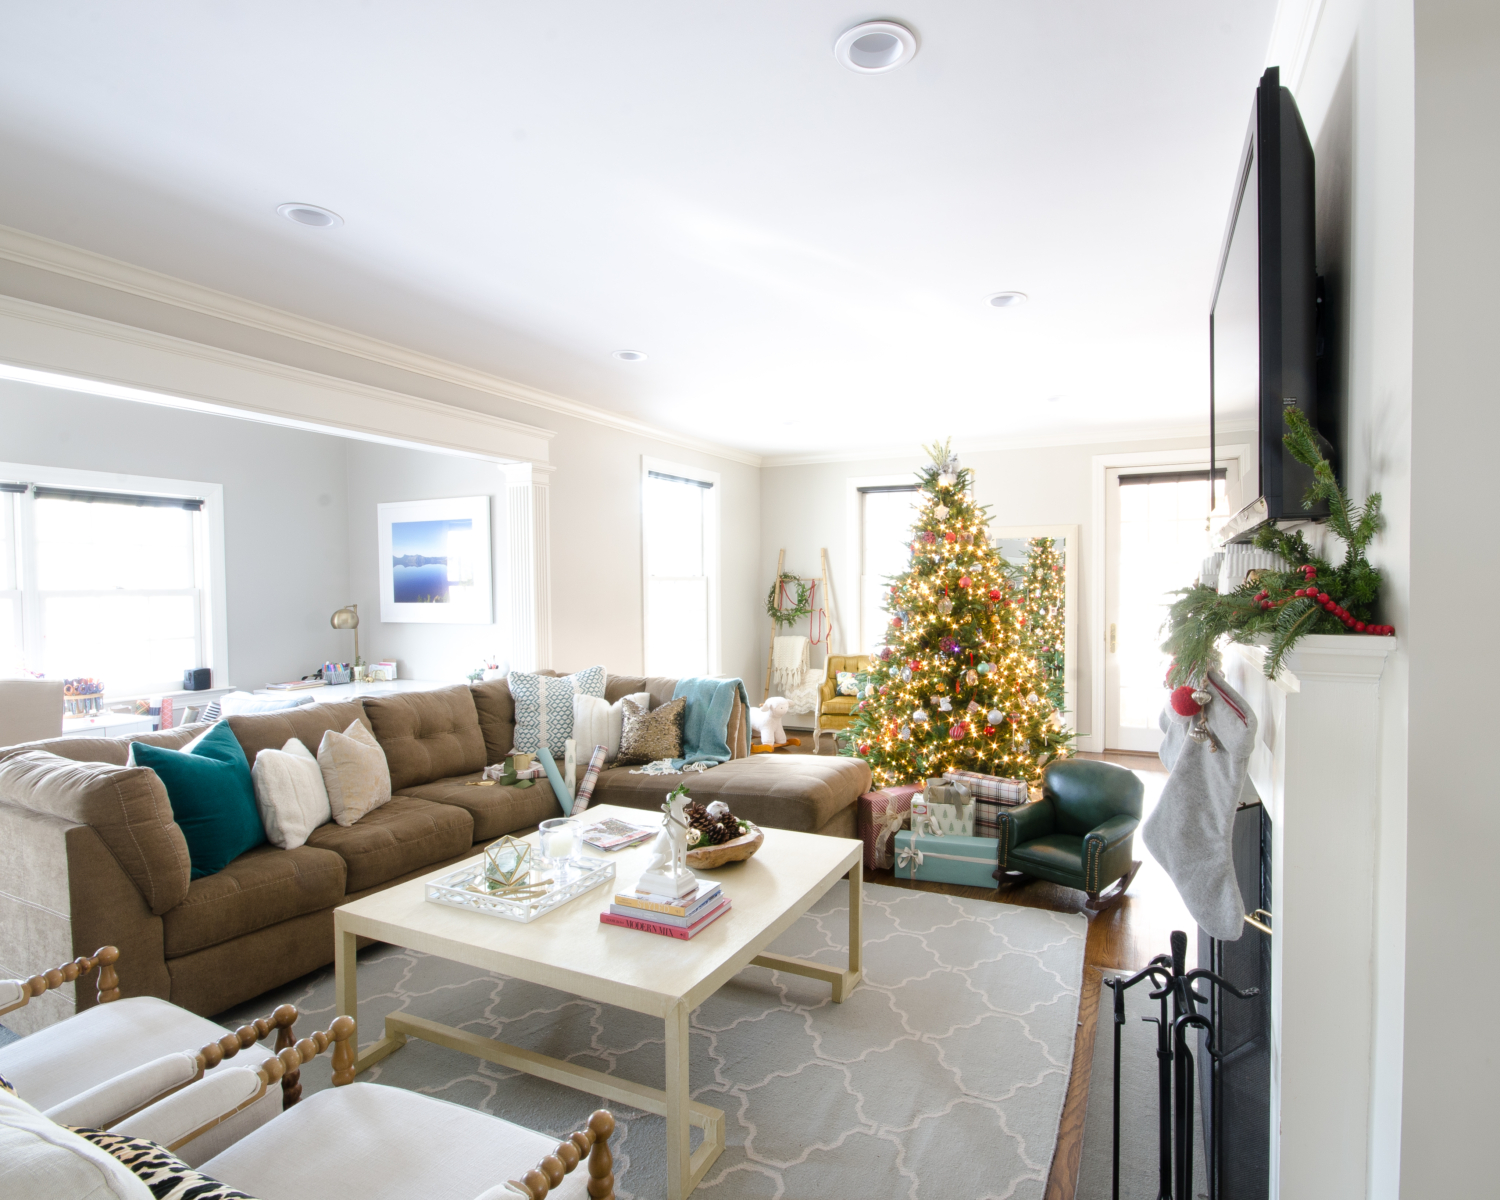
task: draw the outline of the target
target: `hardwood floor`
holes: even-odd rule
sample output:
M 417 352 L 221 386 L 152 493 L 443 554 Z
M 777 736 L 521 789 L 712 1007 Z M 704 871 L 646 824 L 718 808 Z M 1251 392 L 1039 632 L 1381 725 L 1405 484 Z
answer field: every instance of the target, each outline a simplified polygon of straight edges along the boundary
M 1193 956 L 1196 939 L 1195 928 L 1168 876 L 1150 857 L 1138 836 L 1134 848 L 1143 865 L 1128 893 L 1116 906 L 1094 915 L 1084 907 L 1085 893 L 1040 881 L 1001 890 L 899 879 L 890 871 L 871 871 L 865 877 L 875 883 L 1087 915 L 1089 919 L 1079 1017 L 1071 1078 L 1060 1124 L 1058 1143 L 1045 1194 L 1046 1200 L 1073 1200 L 1079 1171 L 1099 1004 L 1101 969 L 1136 969 L 1168 949 L 1171 930 L 1181 929 L 1190 933 L 1189 958 Z M 1116 763 L 1138 772 L 1146 786 L 1145 810 L 1148 815 L 1159 797 L 1165 772 L 1154 754 L 1111 753 L 1079 755 Z

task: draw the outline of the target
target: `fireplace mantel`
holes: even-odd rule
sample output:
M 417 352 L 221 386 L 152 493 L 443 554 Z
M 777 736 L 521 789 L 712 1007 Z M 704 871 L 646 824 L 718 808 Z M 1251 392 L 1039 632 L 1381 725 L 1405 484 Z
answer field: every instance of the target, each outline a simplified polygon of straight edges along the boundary
M 1271 1179 L 1273 1196 L 1289 1200 L 1362 1200 L 1366 1195 L 1373 1043 L 1374 892 L 1377 866 L 1377 796 L 1380 762 L 1379 688 L 1393 638 L 1312 634 L 1301 640 L 1276 681 L 1264 678 L 1265 647 L 1232 645 L 1224 651 L 1224 676 L 1258 715 L 1259 733 L 1249 766 L 1250 779 L 1272 819 Z

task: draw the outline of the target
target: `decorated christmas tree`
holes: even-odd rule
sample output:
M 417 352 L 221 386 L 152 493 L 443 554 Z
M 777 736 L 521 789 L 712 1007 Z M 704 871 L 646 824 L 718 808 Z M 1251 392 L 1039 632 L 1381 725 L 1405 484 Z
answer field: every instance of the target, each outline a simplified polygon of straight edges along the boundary
M 986 514 L 969 497 L 970 474 L 944 446 L 931 448 L 933 462 L 919 472 L 923 502 L 912 532 L 910 569 L 888 581 L 887 611 L 890 615 L 885 647 L 875 656 L 864 696 L 856 707 L 855 740 L 859 754 L 870 762 L 877 786 L 912 783 L 956 768 L 1034 781 L 1052 758 L 1066 756 L 1070 739 L 1055 705 L 1048 699 L 1041 669 L 1023 641 L 1019 595 L 1005 579 L 1002 560 L 989 543 Z
M 1023 644 L 1041 668 L 1047 697 L 1060 712 L 1064 706 L 1065 596 L 1064 563 L 1053 538 L 1036 536 L 1028 541 L 1028 555 L 1020 580 L 1023 619 L 1022 634 Z

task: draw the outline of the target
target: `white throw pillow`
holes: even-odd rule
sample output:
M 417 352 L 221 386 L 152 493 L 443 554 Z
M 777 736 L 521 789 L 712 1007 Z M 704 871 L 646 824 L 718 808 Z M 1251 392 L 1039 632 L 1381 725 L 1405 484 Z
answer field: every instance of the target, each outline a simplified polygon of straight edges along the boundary
M 611 704 L 599 697 L 575 695 L 573 701 L 574 738 L 576 742 L 579 762 L 586 762 L 592 755 L 594 747 L 604 745 L 607 751 L 606 762 L 613 762 L 619 752 L 623 725 L 623 698 Z M 650 693 L 637 693 L 626 697 L 642 708 L 650 708 Z
M 55 1123 L 18 1098 L 0 1088 L 0 1196 L 25 1197 L 29 1200 L 151 1200 L 151 1190 L 115 1157 L 76 1134 Z
M 514 751 L 535 753 L 544 746 L 548 748 L 556 761 L 563 761 L 566 740 L 573 737 L 573 698 L 577 695 L 604 697 L 606 673 L 603 664 L 563 677 L 546 676 L 511 670 L 507 680 L 515 705 Z
M 258 809 L 270 843 L 287 851 L 304 845 L 313 830 L 332 819 L 331 805 L 318 758 L 297 738 L 289 738 L 281 750 L 265 749 L 258 753 L 251 772 Z
M 391 784 L 388 764 L 383 750 L 373 734 L 357 719 L 342 734 L 331 730 L 324 734 L 317 755 L 333 820 L 342 826 L 349 826 L 391 799 Z

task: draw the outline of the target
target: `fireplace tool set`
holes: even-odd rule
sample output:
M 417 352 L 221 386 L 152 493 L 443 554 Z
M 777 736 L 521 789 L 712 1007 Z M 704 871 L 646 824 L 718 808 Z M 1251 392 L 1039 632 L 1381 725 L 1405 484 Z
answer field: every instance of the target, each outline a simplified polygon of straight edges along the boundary
M 1171 933 L 1171 956 L 1159 955 L 1133 977 L 1104 979 L 1114 996 L 1112 1199 L 1120 1200 L 1120 1094 L 1121 1036 L 1126 1017 L 1125 992 L 1148 979 L 1157 989 L 1148 994 L 1160 1004 L 1160 1016 L 1143 1018 L 1157 1025 L 1159 1092 L 1159 1182 L 1156 1200 L 1193 1200 L 1193 1156 L 1195 1065 L 1189 1046 L 1189 1029 L 1202 1031 L 1202 1045 L 1216 1065 L 1220 1055 L 1208 997 L 1195 991 L 1195 982 L 1202 980 L 1241 1000 L 1258 996 L 1256 987 L 1242 991 L 1209 969 L 1184 970 L 1188 937 L 1180 930 Z M 1222 1104 L 1213 1103 L 1209 1123 L 1207 1174 L 1210 1200 L 1218 1200 L 1218 1186 Z

